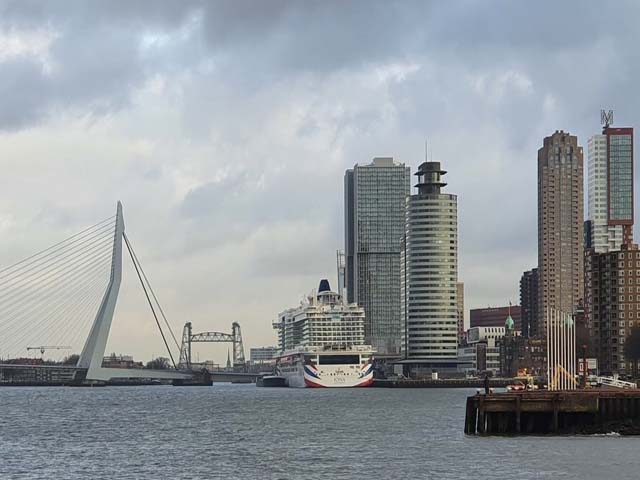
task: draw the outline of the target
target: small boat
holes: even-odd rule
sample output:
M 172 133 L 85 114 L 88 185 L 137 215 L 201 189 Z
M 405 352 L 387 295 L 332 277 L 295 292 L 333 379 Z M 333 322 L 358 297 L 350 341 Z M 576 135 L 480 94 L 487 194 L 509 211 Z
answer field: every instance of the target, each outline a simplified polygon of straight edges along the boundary
M 257 378 L 256 382 L 256 386 L 261 387 L 288 387 L 285 377 L 277 375 L 265 375 Z

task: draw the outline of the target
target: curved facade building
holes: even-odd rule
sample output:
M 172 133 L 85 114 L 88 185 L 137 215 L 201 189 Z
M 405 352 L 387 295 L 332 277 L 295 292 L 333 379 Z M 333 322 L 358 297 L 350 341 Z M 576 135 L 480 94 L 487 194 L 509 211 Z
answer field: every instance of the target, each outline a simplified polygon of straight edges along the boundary
M 457 258 L 458 244 L 457 221 L 457 195 L 442 193 L 443 184 L 442 177 L 446 172 L 441 169 L 439 162 L 425 162 L 418 168 L 418 193 L 407 198 L 405 246 L 402 257 L 403 274 L 402 303 L 404 314 L 404 362 L 414 364 L 411 369 L 429 371 L 433 369 L 448 370 L 456 368 L 458 339 L 457 334 Z

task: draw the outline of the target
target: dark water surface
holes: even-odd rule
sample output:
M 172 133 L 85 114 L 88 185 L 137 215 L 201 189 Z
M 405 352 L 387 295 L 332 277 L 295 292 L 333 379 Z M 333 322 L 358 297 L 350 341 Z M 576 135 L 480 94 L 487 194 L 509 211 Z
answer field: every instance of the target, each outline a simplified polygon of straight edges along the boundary
M 463 436 L 465 397 L 474 391 L 450 389 L 271 389 L 245 385 L 218 384 L 212 387 L 117 387 L 92 389 L 62 388 L 0 388 L 0 479 L 365 479 L 470 479 L 485 478 L 508 479 L 640 479 L 640 439 L 611 436 L 589 437 L 553 437 L 483 438 Z

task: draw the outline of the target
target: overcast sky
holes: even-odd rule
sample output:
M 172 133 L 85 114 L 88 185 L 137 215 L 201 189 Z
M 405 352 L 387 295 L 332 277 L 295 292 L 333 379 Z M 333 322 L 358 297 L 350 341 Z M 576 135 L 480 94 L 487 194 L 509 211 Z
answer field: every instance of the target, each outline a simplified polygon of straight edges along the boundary
M 415 168 L 424 158 L 424 140 L 428 137 L 433 159 L 443 162 L 449 192 L 459 194 L 460 280 L 465 282 L 465 308 L 517 303 L 519 275 L 537 263 L 536 156 L 543 137 L 560 128 L 577 135 L 586 152 L 587 137 L 599 131 L 600 108 L 615 109 L 615 125 L 636 126 L 640 115 L 639 74 L 640 2 L 629 2 L 402 1 L 357 2 L 215 1 L 205 2 L 124 0 L 44 2 L 0 1 L 0 265 L 7 265 L 114 213 L 117 199 L 123 202 L 127 232 L 177 333 L 188 319 L 196 330 L 230 331 L 232 321 L 241 322 L 246 346 L 276 344 L 271 322 L 279 311 L 295 304 L 325 276 L 335 285 L 335 250 L 343 247 L 343 173 L 356 163 L 368 163 L 375 156 L 391 156 Z M 127 269 L 108 349 L 145 358 L 161 352 L 161 343 L 131 271 Z M 200 356 L 225 361 L 227 347 L 204 348 Z

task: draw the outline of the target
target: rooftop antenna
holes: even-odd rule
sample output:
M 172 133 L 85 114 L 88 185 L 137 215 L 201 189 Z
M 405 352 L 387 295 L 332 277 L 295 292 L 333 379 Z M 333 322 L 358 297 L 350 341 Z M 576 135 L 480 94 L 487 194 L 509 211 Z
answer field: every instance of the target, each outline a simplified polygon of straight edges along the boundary
M 425 138 L 425 162 L 428 162 L 428 140 L 429 139 Z
M 601 109 L 601 125 L 603 125 L 605 129 L 606 128 L 613 124 L 614 115 L 614 111 L 612 110 L 608 110 Z

